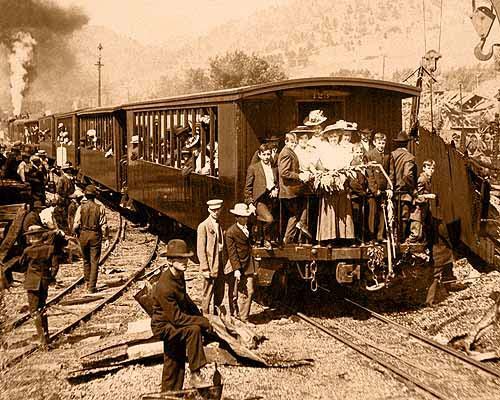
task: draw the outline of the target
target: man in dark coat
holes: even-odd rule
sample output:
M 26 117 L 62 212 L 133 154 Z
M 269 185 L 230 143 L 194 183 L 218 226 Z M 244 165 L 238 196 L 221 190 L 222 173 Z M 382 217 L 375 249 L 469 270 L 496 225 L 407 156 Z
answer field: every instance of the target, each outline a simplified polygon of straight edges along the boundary
M 408 151 L 407 147 L 410 139 L 408 135 L 405 131 L 401 131 L 393 141 L 397 148 L 391 153 L 394 159 L 395 173 L 395 197 L 398 213 L 401 220 L 399 225 L 400 231 L 399 236 L 402 243 L 409 236 L 409 221 L 413 200 L 413 195 L 416 189 L 417 175 L 417 168 L 415 156 Z
M 258 151 L 258 156 L 260 161 L 250 165 L 247 170 L 245 190 L 245 203 L 252 206 L 256 212 L 257 222 L 262 229 L 261 232 L 264 247 L 270 250 L 272 249 L 270 230 L 274 221 L 273 212 L 278 194 L 278 169 L 272 166 L 272 157 L 270 147 L 266 144 L 262 144 Z
M 256 271 L 253 259 L 251 253 L 251 243 L 250 232 L 247 226 L 248 219 L 252 212 L 246 203 L 238 203 L 229 211 L 235 215 L 236 221 L 226 232 L 226 242 L 228 257 L 224 272 L 226 275 L 229 286 L 229 305 L 231 315 L 236 315 L 242 322 L 247 322 L 250 312 L 251 304 L 254 292 L 255 276 Z M 241 307 L 238 306 L 238 293 L 242 293 Z
M 85 195 L 86 199 L 77 209 L 74 220 L 73 231 L 78 233 L 83 256 L 84 276 L 87 286 L 88 292 L 92 293 L 96 291 L 98 272 L 98 267 L 101 251 L 101 247 L 104 236 L 105 240 L 105 247 L 107 247 L 108 228 L 104 206 L 95 202 L 97 191 L 94 185 L 88 185 L 85 190 Z
M 368 223 L 371 237 L 381 242 L 384 238 L 385 225 L 382 204 L 386 198 L 391 202 L 392 194 L 391 186 L 382 171 L 378 167 L 374 166 L 368 169 L 367 176 L 369 193 L 371 197 L 368 199 L 369 209 L 369 219 Z M 385 133 L 376 133 L 374 136 L 374 148 L 366 153 L 367 164 L 374 163 L 381 165 L 389 177 L 390 182 L 394 183 L 394 176 L 395 172 L 394 165 L 394 159 L 390 153 L 386 153 L 385 148 L 387 139 Z
M 162 273 L 152 292 L 153 302 L 153 311 L 151 321 L 151 328 L 154 335 L 164 340 L 164 362 L 161 388 L 162 392 L 182 389 L 184 381 L 186 354 L 191 372 L 191 384 L 195 387 L 211 386 L 211 384 L 203 381 L 201 370 L 207 363 L 202 343 L 202 330 L 211 331 L 211 326 L 208 320 L 202 316 L 199 310 L 187 294 L 184 275 L 189 257 L 193 257 L 193 252 L 189 251 L 184 240 L 174 239 L 169 241 L 165 252 L 159 255 L 167 258 L 167 267 Z
M 288 221 L 283 239 L 284 245 L 292 242 L 296 233 L 296 229 L 301 230 L 307 237 L 312 237 L 307 228 L 307 211 L 304 193 L 305 188 L 303 183 L 308 181 L 310 176 L 308 172 L 300 172 L 300 167 L 299 160 L 293 149 L 297 144 L 297 139 L 295 133 L 287 133 L 285 136 L 285 146 L 280 153 L 278 159 L 279 191 L 279 198 L 285 211 Z
M 21 257 L 20 263 L 27 268 L 24 283 L 24 287 L 27 291 L 29 310 L 34 317 L 35 324 L 42 348 L 48 345 L 49 338 L 48 321 L 46 315 L 42 314 L 41 312 L 45 306 L 48 293 L 49 284 L 54 280 L 58 271 L 58 261 L 54 245 L 46 242 L 48 238 L 47 231 L 40 226 L 33 224 L 25 234 L 30 245 L 24 251 Z

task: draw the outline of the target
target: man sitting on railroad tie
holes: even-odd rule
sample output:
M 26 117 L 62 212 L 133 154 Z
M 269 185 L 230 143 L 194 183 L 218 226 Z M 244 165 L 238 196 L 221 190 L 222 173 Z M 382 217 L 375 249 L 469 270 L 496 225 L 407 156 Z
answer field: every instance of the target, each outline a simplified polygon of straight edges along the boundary
M 251 243 L 250 232 L 247 226 L 248 219 L 252 212 L 246 203 L 238 203 L 229 211 L 236 217 L 236 223 L 229 227 L 225 237 L 228 255 L 228 260 L 224 269 L 229 286 L 229 306 L 231 315 L 234 315 L 244 322 L 248 321 L 254 290 L 254 276 L 256 272 L 253 258 L 251 254 Z M 241 309 L 238 305 L 238 293 L 241 292 L 244 297 L 241 303 Z
M 207 201 L 209 216 L 197 226 L 197 254 L 199 261 L 199 269 L 204 278 L 203 285 L 203 292 L 202 309 L 204 315 L 210 313 L 210 304 L 213 296 L 215 310 L 221 305 L 224 297 L 224 240 L 223 231 L 220 225 L 219 218 L 222 210 L 223 200 L 215 199 Z
M 108 230 L 105 209 L 102 204 L 97 204 L 95 200 L 97 190 L 95 186 L 90 185 L 85 188 L 85 196 L 86 200 L 77 209 L 74 220 L 73 231 L 78 233 L 83 256 L 84 276 L 87 287 L 89 293 L 94 293 L 96 289 L 98 273 L 98 267 L 101 251 L 101 247 L 103 235 L 105 239 L 104 247 L 108 247 Z
M 410 138 L 405 131 L 401 131 L 394 140 L 396 148 L 392 153 L 394 159 L 395 173 L 395 197 L 396 205 L 400 219 L 400 230 L 399 235 L 401 243 L 409 236 L 409 220 L 413 205 L 413 195 L 416 189 L 417 177 L 417 167 L 414 155 L 409 152 L 407 148 Z
M 298 229 L 309 238 L 313 238 L 307 227 L 307 211 L 304 193 L 305 188 L 304 183 L 308 181 L 310 177 L 310 172 L 300 172 L 300 165 L 299 160 L 294 150 L 297 144 L 297 139 L 296 134 L 288 132 L 285 136 L 285 146 L 280 153 L 278 159 L 279 193 L 279 198 L 285 211 L 286 216 L 288 219 L 283 241 L 285 245 L 293 242 Z
M 278 175 L 277 168 L 272 166 L 272 158 L 270 146 L 266 144 L 263 144 L 259 147 L 258 156 L 261 161 L 250 165 L 247 170 L 245 190 L 244 192 L 245 198 L 245 203 L 249 205 L 251 209 L 256 212 L 257 222 L 261 236 L 260 238 L 263 245 L 268 250 L 272 250 L 271 235 L 271 229 L 274 221 L 273 212 L 278 194 Z
M 162 272 L 158 281 L 153 288 L 153 312 L 151 320 L 151 328 L 154 335 L 164 340 L 164 361 L 161 388 L 162 392 L 183 389 L 186 355 L 191 373 L 191 385 L 198 388 L 211 386 L 211 382 L 205 382 L 202 377 L 202 369 L 207 363 L 202 343 L 202 330 L 211 331 L 212 329 L 208 319 L 202 316 L 199 310 L 187 294 L 184 273 L 187 267 L 188 261 L 193 255 L 183 240 L 173 239 L 168 242 L 166 251 L 159 255 L 167 258 L 167 268 Z
M 29 310 L 34 319 L 37 332 L 42 348 L 46 349 L 49 341 L 49 333 L 47 316 L 43 313 L 47 298 L 49 285 L 55 278 L 59 267 L 54 244 L 44 242 L 48 239 L 47 230 L 38 225 L 32 225 L 25 234 L 28 246 L 24 251 L 21 257 L 20 263 L 27 267 L 24 283 L 24 287 L 27 291 Z

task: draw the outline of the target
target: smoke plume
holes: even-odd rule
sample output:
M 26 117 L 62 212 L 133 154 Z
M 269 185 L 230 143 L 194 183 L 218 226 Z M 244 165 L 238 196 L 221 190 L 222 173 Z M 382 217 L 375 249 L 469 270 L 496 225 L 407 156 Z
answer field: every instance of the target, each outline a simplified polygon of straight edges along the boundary
M 10 75 L 11 97 L 15 115 L 20 115 L 23 97 L 28 82 L 27 82 L 26 78 L 28 71 L 32 64 L 34 46 L 37 44 L 36 40 L 28 33 L 21 31 L 13 36 L 12 51 L 8 58 L 11 73 Z
M 12 104 L 15 114 L 20 114 L 23 99 L 39 69 L 50 63 L 43 56 L 52 53 L 52 49 L 57 48 L 62 50 L 59 56 L 60 60 L 70 60 L 72 55 L 64 53 L 70 52 L 64 44 L 67 37 L 76 30 L 80 28 L 88 22 L 88 18 L 79 8 L 63 8 L 48 0 L 0 0 L 0 42 L 9 52 L 8 61 L 10 69 L 10 80 Z M 33 62 L 36 57 L 37 63 Z

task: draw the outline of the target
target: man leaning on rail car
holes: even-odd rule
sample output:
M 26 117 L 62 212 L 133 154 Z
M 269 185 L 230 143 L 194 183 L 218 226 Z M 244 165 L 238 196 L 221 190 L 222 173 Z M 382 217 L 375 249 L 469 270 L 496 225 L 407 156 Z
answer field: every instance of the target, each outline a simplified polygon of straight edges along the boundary
M 202 371 L 207 362 L 202 343 L 202 330 L 211 332 L 212 328 L 207 318 L 203 317 L 199 310 L 187 294 L 184 276 L 188 261 L 193 255 L 183 240 L 173 239 L 168 242 L 166 251 L 159 255 L 167 258 L 167 268 L 162 272 L 158 281 L 153 288 L 152 294 L 153 302 L 153 311 L 151 321 L 151 328 L 154 335 L 164 340 L 164 362 L 161 388 L 162 392 L 173 390 L 181 390 L 184 382 L 186 355 L 191 373 L 191 385 L 198 388 L 212 385 L 204 381 Z
M 199 261 L 199 269 L 204 278 L 203 285 L 203 291 L 202 310 L 204 315 L 210 313 L 210 304 L 213 296 L 215 308 L 219 307 L 222 303 L 224 296 L 224 288 L 225 284 L 224 277 L 224 239 L 223 230 L 218 219 L 222 210 L 223 200 L 215 199 L 207 201 L 209 216 L 197 226 L 197 254 Z
M 285 232 L 282 243 L 287 244 L 292 242 L 298 229 L 303 232 L 307 237 L 312 237 L 307 228 L 307 215 L 306 200 L 304 196 L 304 183 L 308 181 L 310 176 L 309 172 L 300 172 L 300 167 L 299 160 L 294 150 L 297 144 L 297 138 L 295 133 L 285 133 L 285 146 L 280 153 L 278 159 L 279 191 L 279 197 L 288 219 Z
M 90 185 L 85 188 L 85 194 L 86 200 L 78 208 L 75 215 L 73 230 L 78 233 L 83 256 L 84 274 L 84 278 L 87 284 L 88 293 L 94 293 L 96 289 L 98 273 L 98 265 L 100 257 L 103 235 L 105 238 L 105 247 L 108 247 L 108 230 L 106 216 L 104 206 L 96 203 L 95 199 L 97 192 L 96 186 Z

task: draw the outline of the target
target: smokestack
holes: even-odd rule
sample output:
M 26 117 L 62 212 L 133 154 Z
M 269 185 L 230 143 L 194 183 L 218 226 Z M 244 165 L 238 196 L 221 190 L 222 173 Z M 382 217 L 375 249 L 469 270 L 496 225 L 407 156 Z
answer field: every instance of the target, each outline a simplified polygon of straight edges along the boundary
M 35 67 L 42 67 L 43 61 L 37 65 L 32 61 L 36 49 L 38 59 L 40 54 L 45 56 L 52 51 L 55 47 L 64 49 L 63 53 L 69 53 L 63 44 L 68 36 L 88 22 L 88 17 L 78 8 L 64 8 L 57 5 L 50 0 L 0 0 L 0 43 L 6 47 L 9 53 L 8 61 L 11 73 L 10 80 L 12 103 L 16 115 L 21 112 L 23 97 L 28 93 L 30 86 L 37 72 Z M 68 54 L 57 54 L 62 59 L 68 59 Z
M 11 53 L 8 58 L 10 69 L 10 86 L 11 98 L 14 111 L 14 115 L 20 115 L 21 111 L 23 96 L 27 87 L 28 82 L 27 81 L 28 70 L 32 65 L 34 51 L 34 47 L 37 43 L 30 33 L 20 31 L 14 35 L 11 49 Z

